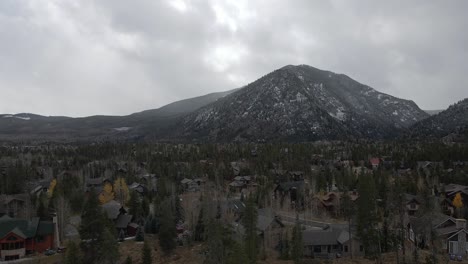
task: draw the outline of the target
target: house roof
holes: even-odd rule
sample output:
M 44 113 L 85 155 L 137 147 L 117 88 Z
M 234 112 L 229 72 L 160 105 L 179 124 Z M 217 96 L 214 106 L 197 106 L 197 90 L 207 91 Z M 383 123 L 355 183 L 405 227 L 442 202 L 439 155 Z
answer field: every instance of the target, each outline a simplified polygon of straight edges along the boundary
M 109 219 L 117 219 L 120 213 L 120 209 L 122 208 L 121 204 L 114 200 L 111 200 L 111 201 L 101 206 L 107 215 Z
M 132 215 L 119 215 L 115 223 L 115 227 L 120 229 L 127 228 L 128 225 L 130 224 L 133 217 Z
M 39 218 L 36 217 L 31 220 L 11 218 L 5 215 L 6 216 L 0 217 L 0 238 L 4 237 L 9 233 L 15 230 L 15 234 L 23 236 L 27 238 L 34 237 L 38 230 L 39 222 L 40 224 Z M 17 234 L 16 232 L 21 232 Z
M 187 178 L 183 178 L 185 179 L 181 180 L 181 184 L 187 184 L 191 182 L 192 182 L 192 180 Z
M 229 186 L 234 187 L 241 187 L 245 186 L 245 183 L 241 181 L 234 181 L 230 183 Z
M 371 158 L 370 161 L 371 165 L 376 166 L 378 166 L 380 163 L 380 159 L 378 158 Z
M 339 243 L 338 239 L 343 231 L 340 229 L 328 228 L 330 229 L 322 230 L 309 230 L 303 231 L 303 239 L 304 245 L 334 245 Z

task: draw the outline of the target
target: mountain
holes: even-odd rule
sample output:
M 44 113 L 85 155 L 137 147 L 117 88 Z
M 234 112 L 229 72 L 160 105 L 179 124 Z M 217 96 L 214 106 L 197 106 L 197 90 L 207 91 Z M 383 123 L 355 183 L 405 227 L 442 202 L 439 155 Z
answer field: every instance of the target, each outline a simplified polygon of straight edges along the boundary
M 355 139 L 377 139 L 392 138 L 415 123 L 428 117 L 414 102 L 397 98 L 377 91 L 370 87 L 359 83 L 345 75 L 321 70 L 305 65 L 289 65 L 272 72 L 242 88 L 178 101 L 157 109 L 149 110 L 125 116 L 93 116 L 80 118 L 60 117 L 48 117 L 31 114 L 0 115 L 0 140 L 43 141 L 85 141 L 108 140 L 146 140 L 216 142 L 269 140 L 276 141 L 301 141 Z
M 173 138 L 182 138 L 187 140 L 216 141 L 292 140 L 301 141 L 328 139 L 346 139 L 361 138 L 380 139 L 395 136 L 402 129 L 407 128 L 417 122 L 428 117 L 414 102 L 397 98 L 377 91 L 370 87 L 359 83 L 345 75 L 321 70 L 305 65 L 288 65 L 261 78 L 243 88 L 197 110 L 183 118 L 177 125 L 177 133 L 173 133 Z
M 187 114 L 203 106 L 213 102 L 237 90 L 237 89 L 228 91 L 213 93 L 172 103 L 157 109 L 149 110 L 125 116 L 94 116 L 79 118 L 48 116 L 44 116 L 26 113 L 12 115 L 8 114 L 0 115 L 0 140 L 16 140 L 27 141 L 31 140 L 56 141 L 71 141 L 82 140 L 86 141 L 104 139 L 128 139 L 145 137 L 149 134 L 155 136 L 165 133 L 166 129 L 175 123 L 181 115 Z
M 468 98 L 467 98 L 451 106 L 447 109 L 437 114 L 419 122 L 412 126 L 410 130 L 409 135 L 414 138 L 441 138 L 447 136 L 451 134 L 462 134 L 468 132 Z

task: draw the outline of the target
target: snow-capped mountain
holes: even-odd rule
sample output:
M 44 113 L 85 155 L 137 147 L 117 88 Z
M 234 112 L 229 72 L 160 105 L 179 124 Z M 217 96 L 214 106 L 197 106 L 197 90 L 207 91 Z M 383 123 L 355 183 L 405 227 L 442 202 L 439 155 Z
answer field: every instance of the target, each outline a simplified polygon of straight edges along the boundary
M 125 116 L 95 116 L 80 118 L 58 117 L 48 117 L 30 114 L 0 115 L 0 140 L 64 141 L 127 140 L 143 139 L 147 140 L 196 141 L 222 142 L 233 141 L 304 141 L 346 139 L 380 139 L 395 136 L 418 121 L 428 117 L 414 102 L 397 98 L 377 91 L 370 87 L 359 83 L 344 75 L 318 69 L 305 65 L 293 66 L 289 65 L 275 71 L 242 88 L 220 93 L 209 94 L 172 103 L 157 109 L 145 111 Z
M 406 128 L 419 121 L 429 116 L 413 102 L 397 98 L 377 91 L 370 87 L 359 83 L 344 75 L 318 69 L 305 65 L 294 66 L 288 65 L 269 74 L 248 85 L 244 88 L 214 102 L 188 115 L 180 124 L 182 138 L 213 141 L 248 140 L 307 140 L 330 139 L 369 138 L 375 139 L 388 137 L 394 135 L 402 128 Z

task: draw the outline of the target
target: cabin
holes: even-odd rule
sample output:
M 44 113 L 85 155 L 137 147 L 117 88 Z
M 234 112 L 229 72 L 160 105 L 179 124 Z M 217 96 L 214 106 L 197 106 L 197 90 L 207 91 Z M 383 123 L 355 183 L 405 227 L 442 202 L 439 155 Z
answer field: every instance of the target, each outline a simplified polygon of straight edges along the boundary
M 0 260 L 5 261 L 14 260 L 22 258 L 29 254 L 36 253 L 41 253 L 50 248 L 54 247 L 55 224 L 50 221 L 43 221 L 36 217 L 29 220 L 14 218 L 4 215 L 6 216 L 0 217 Z

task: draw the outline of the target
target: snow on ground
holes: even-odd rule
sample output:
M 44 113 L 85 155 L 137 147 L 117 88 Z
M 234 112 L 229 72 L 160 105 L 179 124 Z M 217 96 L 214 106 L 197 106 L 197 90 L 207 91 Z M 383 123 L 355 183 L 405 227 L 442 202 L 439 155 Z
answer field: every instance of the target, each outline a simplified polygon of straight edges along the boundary
M 31 119 L 31 118 L 27 116 L 23 116 L 9 115 L 4 115 L 3 118 L 14 118 L 22 120 L 26 120 L 27 121 Z
M 117 128 L 114 128 L 114 130 L 121 132 L 129 131 L 132 127 L 121 127 Z
M 344 110 L 341 106 L 340 108 L 338 108 L 336 113 L 332 113 L 330 112 L 329 114 L 336 119 L 341 120 L 339 121 L 344 121 L 346 119 L 345 114 L 343 111 Z

